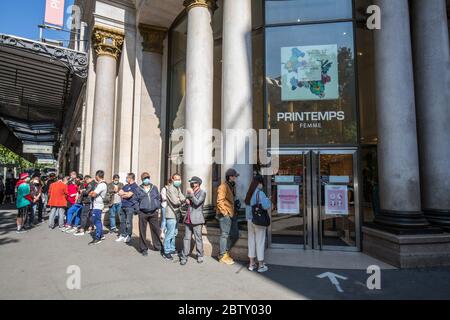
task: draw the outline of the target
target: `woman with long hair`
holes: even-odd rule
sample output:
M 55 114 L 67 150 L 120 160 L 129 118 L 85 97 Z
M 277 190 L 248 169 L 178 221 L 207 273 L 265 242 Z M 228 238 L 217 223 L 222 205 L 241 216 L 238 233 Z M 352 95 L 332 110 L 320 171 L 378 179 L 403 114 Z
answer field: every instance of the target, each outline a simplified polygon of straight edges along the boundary
M 249 265 L 248 269 L 253 272 L 256 268 L 259 273 L 266 272 L 268 269 L 264 262 L 264 256 L 266 235 L 267 227 L 256 225 L 252 222 L 253 218 L 252 209 L 255 206 L 260 204 L 265 211 L 271 208 L 271 201 L 265 194 L 263 190 L 264 188 L 264 178 L 260 175 L 256 175 L 253 180 L 249 188 L 245 199 L 246 207 L 246 217 L 248 225 L 248 249 Z M 257 259 L 257 264 L 255 260 L 255 259 Z

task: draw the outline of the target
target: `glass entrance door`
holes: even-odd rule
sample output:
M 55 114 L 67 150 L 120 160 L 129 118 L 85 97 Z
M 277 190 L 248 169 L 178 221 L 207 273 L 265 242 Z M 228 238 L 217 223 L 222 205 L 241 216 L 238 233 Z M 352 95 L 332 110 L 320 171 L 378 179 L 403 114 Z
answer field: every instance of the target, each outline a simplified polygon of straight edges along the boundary
M 270 246 L 275 247 L 297 247 L 306 249 L 358 251 L 360 241 L 358 187 L 357 170 L 357 150 L 292 150 L 279 153 L 279 170 L 277 175 L 271 177 L 269 185 L 273 204 L 271 212 L 272 222 L 269 234 Z

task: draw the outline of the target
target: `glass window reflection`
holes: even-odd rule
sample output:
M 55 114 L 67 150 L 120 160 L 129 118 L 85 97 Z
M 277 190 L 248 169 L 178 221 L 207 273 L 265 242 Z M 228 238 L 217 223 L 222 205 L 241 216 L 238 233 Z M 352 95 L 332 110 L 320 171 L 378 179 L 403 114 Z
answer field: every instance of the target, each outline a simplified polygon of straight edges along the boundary
M 266 24 L 295 23 L 322 20 L 347 19 L 352 19 L 352 0 L 266 0 Z

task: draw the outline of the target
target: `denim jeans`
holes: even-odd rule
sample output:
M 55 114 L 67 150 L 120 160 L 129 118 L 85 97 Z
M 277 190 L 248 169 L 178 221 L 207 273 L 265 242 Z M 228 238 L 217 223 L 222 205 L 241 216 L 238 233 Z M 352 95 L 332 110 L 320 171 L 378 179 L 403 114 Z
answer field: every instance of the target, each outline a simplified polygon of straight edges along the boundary
M 116 203 L 111 206 L 109 212 L 110 226 L 110 230 L 114 230 L 117 229 L 116 226 L 116 216 L 119 215 L 120 215 L 121 207 L 121 203 Z
M 29 216 L 28 225 L 30 226 L 34 224 L 34 222 L 37 210 L 38 210 L 38 203 L 34 203 L 30 206 L 31 208 Z
M 78 204 L 74 204 L 69 208 L 67 212 L 67 216 L 66 225 L 74 226 L 78 226 L 80 223 L 80 215 L 82 207 L 82 205 Z
M 177 223 L 176 219 L 166 219 L 166 227 L 167 229 L 166 234 L 164 240 L 164 250 L 166 254 L 170 253 L 171 252 L 176 251 L 175 242 Z
M 166 231 L 166 219 L 165 215 L 166 211 L 166 208 L 162 207 L 161 210 L 161 231 L 165 233 Z
M 103 234 L 103 227 L 101 219 L 102 215 L 102 210 L 98 209 L 93 209 L 92 212 L 92 222 L 95 226 L 96 230 L 95 231 L 95 237 L 98 241 L 99 240 L 102 238 Z
M 124 237 L 128 236 L 132 236 L 133 221 L 133 217 L 135 210 L 136 209 L 129 207 L 122 207 L 120 211 L 120 234 Z
M 238 223 L 237 216 L 231 217 L 227 215 L 223 215 L 219 214 L 216 218 L 219 220 L 221 233 L 220 240 L 220 257 L 222 257 L 225 253 L 229 252 L 236 242 L 238 240 L 239 236 Z

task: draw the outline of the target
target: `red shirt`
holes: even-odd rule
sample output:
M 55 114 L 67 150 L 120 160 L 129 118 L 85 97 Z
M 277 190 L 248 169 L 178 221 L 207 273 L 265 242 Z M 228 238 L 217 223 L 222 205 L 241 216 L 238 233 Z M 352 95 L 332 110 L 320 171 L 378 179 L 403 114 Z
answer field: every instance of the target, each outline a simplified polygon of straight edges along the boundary
M 76 195 L 78 191 L 78 186 L 75 184 L 72 183 L 68 185 L 67 190 L 68 188 L 68 193 L 67 200 L 68 200 L 71 205 L 72 203 L 72 205 L 76 203 Z M 72 196 L 73 195 L 75 196 Z

